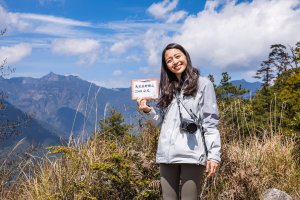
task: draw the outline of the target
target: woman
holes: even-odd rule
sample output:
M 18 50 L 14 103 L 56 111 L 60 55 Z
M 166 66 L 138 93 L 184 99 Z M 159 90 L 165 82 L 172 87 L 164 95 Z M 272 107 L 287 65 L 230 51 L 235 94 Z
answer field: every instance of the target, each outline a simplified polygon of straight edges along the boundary
M 164 200 L 174 199 L 178 199 L 180 193 L 182 199 L 197 199 L 200 195 L 204 171 L 208 172 L 208 176 L 214 176 L 220 161 L 220 150 L 221 148 L 219 132 L 217 128 L 218 122 L 218 111 L 213 84 L 207 78 L 199 76 L 198 70 L 193 67 L 188 53 L 180 44 L 171 43 L 163 50 L 162 57 L 160 84 L 160 97 L 157 104 L 159 112 L 156 112 L 154 108 L 147 105 L 146 99 L 140 98 L 137 100 L 138 108 L 146 113 L 161 126 L 161 130 L 158 143 L 158 147 L 156 157 L 156 161 L 160 166 L 161 183 L 163 196 Z M 181 188 L 178 186 L 181 179 Z

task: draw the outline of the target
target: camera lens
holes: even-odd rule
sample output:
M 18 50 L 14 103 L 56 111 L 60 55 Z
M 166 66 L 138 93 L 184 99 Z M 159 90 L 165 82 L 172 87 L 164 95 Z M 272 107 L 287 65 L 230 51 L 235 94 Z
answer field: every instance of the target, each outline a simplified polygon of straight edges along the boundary
M 190 133 L 195 133 L 197 130 L 197 125 L 194 123 L 189 123 L 187 127 L 187 131 Z

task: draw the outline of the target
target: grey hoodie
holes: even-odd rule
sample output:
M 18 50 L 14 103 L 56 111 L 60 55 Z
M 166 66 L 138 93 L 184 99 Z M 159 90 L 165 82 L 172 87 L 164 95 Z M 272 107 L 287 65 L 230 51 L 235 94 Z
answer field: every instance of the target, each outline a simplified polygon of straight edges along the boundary
M 213 85 L 207 77 L 199 77 L 197 96 L 183 96 L 182 90 L 179 96 L 180 100 L 186 108 L 196 114 L 201 121 L 203 133 L 199 128 L 195 134 L 190 134 L 181 130 L 180 127 L 180 119 L 179 110 L 176 98 L 174 98 L 164 113 L 164 118 L 152 107 L 150 112 L 148 113 L 150 118 L 161 128 L 156 156 L 156 163 L 188 163 L 205 165 L 207 160 L 213 160 L 219 162 L 221 161 L 220 155 L 221 145 L 219 132 L 217 128 L 218 124 L 218 109 Z M 191 119 L 191 117 L 181 104 L 180 109 L 183 118 Z M 203 140 L 201 135 L 204 134 L 205 142 L 207 150 L 207 156 L 205 149 Z

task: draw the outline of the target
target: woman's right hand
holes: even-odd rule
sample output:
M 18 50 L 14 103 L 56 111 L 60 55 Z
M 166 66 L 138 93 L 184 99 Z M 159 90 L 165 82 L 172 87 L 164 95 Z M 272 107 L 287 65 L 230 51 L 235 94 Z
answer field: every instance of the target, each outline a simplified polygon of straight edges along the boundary
M 143 98 L 138 98 L 137 100 L 138 110 L 142 110 L 143 112 L 147 113 L 151 111 L 151 109 L 147 104 L 147 100 Z

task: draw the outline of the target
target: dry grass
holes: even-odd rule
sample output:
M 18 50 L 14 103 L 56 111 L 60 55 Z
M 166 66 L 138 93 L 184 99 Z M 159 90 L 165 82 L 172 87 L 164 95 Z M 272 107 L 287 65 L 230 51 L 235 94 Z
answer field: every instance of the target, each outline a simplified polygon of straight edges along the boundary
M 49 157 L 38 158 L 32 157 L 31 162 L 27 162 L 26 166 L 22 170 L 22 176 L 18 181 L 18 188 L 13 191 L 19 195 L 12 197 L 3 194 L 4 199 L 22 199 L 33 200 L 56 199 L 134 199 L 156 199 L 159 195 L 159 189 L 157 188 L 158 170 L 157 166 L 154 161 L 151 149 L 155 149 L 150 144 L 140 145 L 145 138 L 146 134 L 142 137 L 136 137 L 128 134 L 121 138 L 117 138 L 113 136 L 105 135 L 98 133 L 99 135 L 86 143 L 80 145 L 65 147 L 62 146 L 50 148 L 52 154 L 58 154 L 61 156 L 56 159 L 49 159 Z M 157 129 L 152 130 L 157 132 Z
M 52 155 L 57 155 L 55 159 L 50 159 L 49 155 L 39 158 L 33 156 L 28 160 L 17 165 L 20 174 L 17 178 L 15 183 L 9 187 L 3 183 L 7 181 L 4 175 L 1 179 L 1 199 L 54 200 L 64 199 L 68 200 L 91 199 L 159 199 L 160 193 L 158 168 L 154 160 L 159 130 L 147 122 L 142 130 L 142 134 L 138 136 L 127 134 L 123 137 L 116 137 L 107 133 L 96 132 L 94 138 L 82 144 L 75 142 L 69 142 L 70 146 L 65 147 L 61 146 L 51 148 Z M 300 183 L 299 146 L 295 138 L 288 137 L 278 129 L 274 133 L 271 129 L 261 131 L 259 135 L 255 133 L 245 136 L 241 129 L 222 123 L 220 129 L 223 143 L 222 154 L 222 163 L 219 171 L 215 179 L 209 179 L 203 194 L 203 199 L 229 199 L 258 199 L 264 190 L 272 187 L 283 190 L 288 193 L 296 199 L 300 199 Z M 229 107 L 240 127 L 247 123 L 246 127 L 252 126 L 250 130 L 257 130 L 246 119 L 236 117 L 248 114 L 239 103 L 235 103 L 239 108 Z M 9 168 L 1 168 L 9 175 Z M 221 112 L 221 117 L 225 115 Z M 242 113 L 242 115 L 235 114 Z
M 255 117 L 251 108 L 251 104 L 242 103 L 241 100 L 236 100 L 227 105 L 221 105 L 221 110 L 220 114 L 221 118 L 220 130 L 222 139 L 222 163 L 218 175 L 210 183 L 206 189 L 206 195 L 205 199 L 259 199 L 261 194 L 268 188 L 275 188 L 280 189 L 290 194 L 296 199 L 300 199 L 300 185 L 299 146 L 299 139 L 287 135 L 291 135 L 284 133 L 280 126 L 282 114 L 278 120 L 275 114 L 269 114 L 268 124 L 258 124 L 254 119 Z M 274 110 L 274 106 L 270 106 L 270 111 Z
M 285 191 L 290 194 L 296 199 L 300 199 L 298 191 L 300 191 L 300 171 L 299 167 L 295 161 L 295 148 L 296 144 L 294 140 L 288 139 L 282 135 L 275 135 L 277 136 L 262 139 L 256 138 L 258 137 L 247 138 L 247 141 L 232 141 L 232 143 L 223 145 L 223 161 L 218 175 L 207 189 L 206 198 L 209 199 L 214 199 L 217 197 L 220 199 L 259 199 L 260 195 L 268 188 L 276 188 Z

